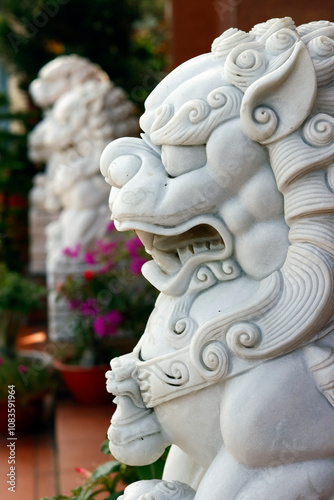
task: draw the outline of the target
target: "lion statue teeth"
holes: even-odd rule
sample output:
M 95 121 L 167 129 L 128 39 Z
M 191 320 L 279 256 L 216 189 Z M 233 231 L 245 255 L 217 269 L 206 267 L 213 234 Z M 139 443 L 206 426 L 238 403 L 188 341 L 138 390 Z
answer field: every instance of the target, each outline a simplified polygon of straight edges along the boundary
M 123 500 L 168 499 L 254 500 L 311 498 L 334 499 L 334 235 L 334 24 L 324 20 L 296 27 L 290 17 L 257 24 L 248 34 L 232 27 L 214 41 L 211 52 L 187 61 L 165 78 L 149 96 L 141 121 L 142 139 L 120 138 L 108 145 L 101 156 L 101 172 L 112 187 L 109 203 L 118 230 L 135 229 L 153 260 L 143 266 L 143 275 L 161 292 L 142 337 L 134 352 L 111 362 L 107 388 L 117 393 L 118 406 L 109 428 L 110 450 L 118 460 L 136 464 L 150 464 L 171 444 L 162 480 L 139 482 L 125 490 Z

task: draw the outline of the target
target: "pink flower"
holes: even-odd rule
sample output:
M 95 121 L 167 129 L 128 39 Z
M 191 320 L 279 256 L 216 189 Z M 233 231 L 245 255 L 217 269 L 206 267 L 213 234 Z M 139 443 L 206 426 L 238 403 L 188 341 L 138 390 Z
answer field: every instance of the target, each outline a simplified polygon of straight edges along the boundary
M 92 474 L 91 472 L 86 469 L 81 467 L 77 467 L 76 469 L 75 467 L 76 472 L 77 472 L 87 478 L 90 478 Z
M 69 300 L 67 304 L 68 310 L 72 311 L 77 309 L 80 304 L 80 301 L 77 299 L 71 299 L 73 300 Z
M 98 308 L 96 299 L 92 298 L 84 302 L 80 305 L 79 309 L 82 315 L 89 316 L 96 316 L 97 312 L 98 312 Z
M 123 318 L 121 314 L 118 310 L 112 310 L 106 314 L 98 317 L 94 320 L 93 327 L 95 332 L 97 336 L 102 338 L 108 336 L 114 336 L 117 332 L 117 327 L 121 322 Z
M 131 271 L 133 275 L 140 275 L 141 273 L 141 269 L 146 260 L 140 257 L 134 257 L 130 265 L 130 271 Z
M 97 242 L 96 240 L 96 247 L 100 253 L 104 254 L 108 254 L 112 252 L 116 247 L 116 242 L 111 242 L 102 240 L 98 240 Z
M 79 255 L 81 247 L 79 243 L 77 243 L 73 248 L 69 247 L 65 247 L 62 251 L 63 254 L 71 258 L 75 258 Z
M 19 373 L 21 374 L 25 374 L 27 371 L 27 367 L 24 365 L 20 365 L 18 368 Z
M 96 263 L 95 256 L 93 252 L 86 252 L 84 256 L 84 262 L 91 265 Z
M 129 253 L 131 257 L 137 257 L 138 250 L 143 246 L 141 240 L 136 236 L 132 237 L 132 238 L 125 242 L 125 246 Z
M 106 228 L 106 232 L 108 233 L 112 232 L 115 228 L 114 221 L 110 221 L 107 226 Z

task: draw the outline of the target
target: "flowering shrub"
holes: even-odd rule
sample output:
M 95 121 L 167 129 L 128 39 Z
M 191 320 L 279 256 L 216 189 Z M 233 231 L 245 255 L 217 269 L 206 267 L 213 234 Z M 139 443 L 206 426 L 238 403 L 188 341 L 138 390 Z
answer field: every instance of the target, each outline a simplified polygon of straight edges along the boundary
M 70 328 L 73 335 L 75 350 L 75 361 L 84 364 L 96 364 L 108 362 L 111 356 L 107 346 L 111 344 L 110 339 L 118 335 L 141 337 L 157 294 L 141 275 L 141 266 L 147 260 L 144 249 L 139 239 L 133 232 L 117 233 L 114 229 L 113 223 L 109 223 L 106 235 L 103 239 L 96 241 L 94 248 L 82 254 L 79 244 L 72 248 L 65 248 L 63 252 L 69 259 L 83 259 L 90 267 L 82 273 L 69 275 L 59 287 L 58 292 L 59 297 L 65 297 L 71 316 Z

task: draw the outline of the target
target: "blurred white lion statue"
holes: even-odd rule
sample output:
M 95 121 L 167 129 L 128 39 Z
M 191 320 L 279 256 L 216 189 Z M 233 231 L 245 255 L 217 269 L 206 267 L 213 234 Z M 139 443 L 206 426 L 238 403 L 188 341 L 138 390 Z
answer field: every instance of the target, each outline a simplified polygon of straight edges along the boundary
M 30 240 L 29 251 L 30 255 L 29 266 L 32 273 L 44 274 L 46 270 L 46 238 L 45 227 L 59 216 L 59 204 L 53 207 L 52 211 L 46 209 L 46 186 L 52 175 L 52 163 L 51 158 L 54 151 L 52 147 L 35 142 L 36 130 L 29 136 L 28 149 L 29 159 L 38 165 L 46 164 L 45 171 L 37 174 L 33 180 L 33 187 L 30 193 L 29 228 Z M 65 93 L 77 86 L 87 81 L 104 82 L 110 81 L 107 74 L 97 65 L 85 58 L 75 55 L 58 57 L 46 64 L 40 71 L 37 78 L 30 85 L 29 92 L 35 104 L 44 110 L 45 115 L 49 112 L 56 101 Z
M 125 489 L 124 500 L 208 500 L 329 500 L 334 498 L 334 72 L 334 24 L 323 20 L 296 27 L 291 17 L 259 23 L 248 33 L 231 28 L 213 42 L 212 51 L 180 65 L 156 87 L 146 102 L 146 111 L 141 119 L 142 139 L 117 139 L 106 148 L 101 159 L 101 171 L 111 186 L 110 207 L 118 230 L 135 229 L 153 259 L 144 265 L 143 273 L 161 292 L 145 331 L 133 353 L 112 360 L 106 387 L 116 396 L 117 407 L 108 433 L 112 455 L 124 463 L 142 465 L 154 462 L 171 443 L 162 480 L 137 482 Z
M 64 304 L 56 300 L 56 286 L 67 274 L 82 271 L 85 266 L 83 259 L 84 254 L 93 247 L 95 242 L 104 236 L 110 217 L 107 205 L 109 189 L 99 172 L 99 161 L 102 151 L 111 140 L 127 135 L 138 135 L 138 121 L 135 108 L 121 88 L 115 86 L 98 66 L 76 56 L 63 56 L 48 64 L 41 71 L 39 79 L 32 83 L 31 88 L 37 102 L 44 105 L 54 103 L 51 109 L 46 110 L 44 119 L 34 128 L 29 138 L 30 156 L 33 161 L 47 163 L 46 172 L 37 177 L 33 194 L 34 206 L 40 206 L 50 213 L 55 213 L 59 216 L 47 226 L 47 259 L 46 267 L 49 292 L 49 331 L 52 338 L 58 338 L 64 327 Z M 77 248 L 79 244 L 80 250 L 75 261 L 69 258 L 64 250 Z M 59 84 L 57 78 L 57 73 L 60 79 Z

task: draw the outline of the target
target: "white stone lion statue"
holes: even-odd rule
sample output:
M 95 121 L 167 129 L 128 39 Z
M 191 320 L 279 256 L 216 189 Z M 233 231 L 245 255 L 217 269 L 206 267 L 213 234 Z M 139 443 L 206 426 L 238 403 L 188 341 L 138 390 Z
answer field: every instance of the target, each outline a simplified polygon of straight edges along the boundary
M 96 64 L 85 58 L 75 54 L 59 56 L 54 59 L 41 68 L 36 79 L 30 85 L 29 92 L 36 105 L 43 109 L 46 109 L 53 105 L 63 94 L 71 90 L 75 87 L 87 81 L 101 81 L 108 82 L 110 77 Z
M 108 145 L 101 158 L 101 171 L 111 187 L 110 206 L 118 230 L 135 229 L 153 259 L 143 266 L 143 274 L 161 292 L 141 340 L 131 354 L 112 360 L 107 377 L 107 389 L 116 395 L 117 408 L 108 431 L 111 452 L 118 460 L 135 465 L 151 464 L 172 444 L 162 479 L 135 483 L 125 489 L 124 500 L 194 499 L 199 500 L 261 500 L 334 499 L 334 87 L 334 24 L 323 20 L 296 27 L 291 17 L 258 24 L 249 33 L 230 28 L 212 43 L 212 51 L 182 64 L 161 82 L 146 101 L 146 111 L 141 119 L 142 139 L 122 138 Z
M 84 261 L 84 254 L 94 247 L 95 242 L 105 235 L 110 216 L 107 204 L 109 188 L 99 173 L 99 162 L 102 151 L 111 140 L 127 135 L 138 135 L 138 119 L 134 105 L 128 99 L 123 89 L 115 86 L 98 66 L 74 56 L 65 56 L 46 65 L 47 72 L 41 71 L 40 84 L 34 89 L 44 103 L 49 102 L 59 96 L 51 109 L 47 110 L 44 118 L 34 129 L 29 137 L 30 155 L 33 160 L 47 163 L 46 172 L 37 178 L 32 198 L 34 208 L 43 208 L 49 213 L 55 213 L 59 216 L 46 227 L 46 271 L 48 287 L 48 302 L 49 336 L 55 340 L 62 336 L 71 335 L 70 327 L 66 326 L 68 313 L 65 301 L 57 300 L 57 286 L 68 274 L 82 272 L 87 265 Z M 76 259 L 69 259 L 66 249 L 78 249 Z M 60 83 L 57 87 L 56 77 L 58 71 Z
M 50 196 L 47 196 L 47 185 L 53 174 L 52 169 L 54 165 L 52 158 L 54 151 L 54 144 L 42 144 L 39 135 L 39 126 L 29 135 L 28 148 L 28 154 L 31 161 L 39 165 L 45 163 L 46 167 L 44 172 L 38 173 L 33 180 L 33 187 L 29 193 L 30 205 L 29 215 L 30 255 L 30 271 L 34 273 L 45 273 L 46 253 L 46 240 L 45 227 L 59 216 L 59 203 L 50 204 Z M 60 56 L 49 62 L 39 70 L 38 76 L 30 85 L 29 92 L 35 104 L 43 110 L 45 114 L 49 113 L 55 103 L 63 94 L 88 81 L 105 82 L 109 81 L 107 74 L 97 65 L 85 58 L 72 54 L 73 55 Z M 46 209 L 45 203 L 52 206 L 52 211 Z
M 67 92 L 57 100 L 53 108 L 36 127 L 30 137 L 31 149 L 36 156 L 48 158 L 48 172 L 45 187 L 45 198 L 44 205 L 50 212 L 60 210 L 60 218 L 47 228 L 50 235 L 49 242 L 48 261 L 55 261 L 51 264 L 52 268 L 68 263 L 62 251 L 66 247 L 73 247 L 79 242 L 83 249 L 89 249 L 95 241 L 104 235 L 108 217 L 106 203 L 108 196 L 107 186 L 99 174 L 99 159 L 103 150 L 110 140 L 127 134 L 135 135 L 138 129 L 138 121 L 134 113 L 134 107 L 126 97 L 125 92 L 110 82 L 94 81 L 87 81 Z

